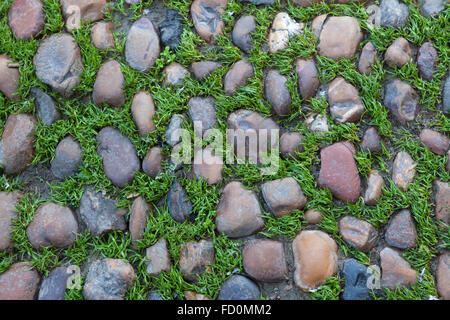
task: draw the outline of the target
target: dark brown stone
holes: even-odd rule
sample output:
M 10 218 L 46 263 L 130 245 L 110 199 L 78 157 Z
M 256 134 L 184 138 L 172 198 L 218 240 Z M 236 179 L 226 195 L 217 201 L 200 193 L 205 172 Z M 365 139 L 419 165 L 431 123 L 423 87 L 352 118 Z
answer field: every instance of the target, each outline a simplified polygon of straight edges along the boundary
M 39 32 L 43 30 L 44 26 L 44 16 L 43 5 L 40 0 L 15 0 L 11 6 L 8 12 L 8 23 L 14 34 L 17 38 L 27 40 L 31 38 L 36 36 Z
M 235 91 L 241 87 L 246 85 L 248 79 L 254 76 L 254 69 L 252 65 L 248 62 L 244 60 L 240 60 L 233 65 L 227 73 L 224 78 L 224 91 L 226 95 L 232 95 Z
M 387 49 L 385 53 L 385 59 L 388 65 L 392 66 L 396 66 L 400 68 L 406 63 L 410 61 L 412 57 L 413 53 L 411 48 L 407 40 L 401 37 L 393 42 Z
M 419 138 L 422 143 L 435 154 L 442 155 L 446 154 L 449 148 L 450 144 L 450 139 L 444 135 L 436 131 L 429 129 L 423 129 L 420 134 Z
M 265 95 L 268 101 L 272 108 L 278 116 L 285 116 L 289 115 L 291 100 L 291 96 L 288 89 L 286 85 L 287 78 L 282 75 L 276 70 L 270 70 L 267 74 L 265 79 L 264 84 Z
M 182 224 L 185 220 L 189 219 L 192 211 L 192 205 L 190 201 L 186 192 L 180 184 L 176 178 L 175 178 L 171 188 L 167 196 L 167 203 L 169 212 L 172 217 L 175 221 Z
M 142 196 L 135 199 L 131 208 L 131 212 L 129 224 L 129 230 L 131 237 L 132 242 L 136 245 L 138 243 L 135 241 L 142 239 L 148 220 L 148 212 L 150 211 L 150 207 Z
M 296 132 L 285 132 L 280 138 L 280 151 L 282 156 L 286 159 L 290 157 L 298 158 L 297 157 L 296 152 L 300 153 L 304 150 L 302 142 L 304 137 L 298 133 Z
M 378 134 L 378 130 L 374 127 L 369 127 L 364 134 L 363 139 L 361 145 L 362 150 L 365 152 L 376 153 L 380 153 L 382 150 L 380 142 L 380 138 Z
M 450 300 L 450 253 L 447 252 L 440 255 L 436 272 L 436 286 L 438 294 L 445 300 Z
M 214 245 L 211 240 L 202 240 L 198 242 L 191 241 L 181 246 L 180 255 L 179 266 L 184 278 L 188 281 L 196 282 L 201 274 L 212 271 L 209 265 L 215 264 L 215 254 Z
M 313 59 L 303 60 L 305 59 L 296 59 L 296 72 L 298 76 L 298 84 L 301 97 L 305 100 L 315 96 L 318 88 L 319 88 L 320 84 L 318 77 L 318 71 L 316 67 Z
M 387 245 L 398 248 L 403 249 L 411 248 L 416 246 L 416 242 L 417 234 L 415 226 L 409 210 L 402 210 L 391 218 L 385 233 L 385 238 Z
M 370 42 L 368 42 L 363 48 L 361 52 L 360 58 L 358 64 L 358 71 L 363 74 L 368 74 L 372 71 L 371 64 L 375 64 L 377 57 L 377 51 L 375 46 Z
M 435 194 L 435 214 L 438 219 L 444 222 L 448 225 L 450 225 L 450 187 L 448 182 L 438 181 L 440 180 L 434 180 Z
M 367 253 L 373 248 L 378 238 L 378 233 L 374 226 L 367 222 L 348 215 L 340 219 L 339 226 L 339 231 L 345 241 L 357 249 Z
M 155 178 L 161 171 L 162 173 L 162 161 L 166 159 L 165 158 L 161 151 L 163 150 L 159 147 L 152 147 L 147 153 L 143 161 L 142 166 L 144 173 L 145 173 L 153 178 Z

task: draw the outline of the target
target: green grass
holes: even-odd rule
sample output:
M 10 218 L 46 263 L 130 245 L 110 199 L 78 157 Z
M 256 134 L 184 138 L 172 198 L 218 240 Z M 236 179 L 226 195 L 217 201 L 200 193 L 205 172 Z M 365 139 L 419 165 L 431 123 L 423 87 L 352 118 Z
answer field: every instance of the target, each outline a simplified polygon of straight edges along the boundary
M 450 229 L 435 218 L 431 189 L 434 178 L 449 181 L 450 176 L 445 167 L 447 156 L 434 155 L 417 141 L 416 133 L 426 126 L 447 134 L 450 130 L 449 119 L 436 107 L 441 103 L 440 85 L 450 66 L 450 52 L 447 35 L 450 30 L 450 7 L 435 18 L 423 18 L 412 0 L 406 0 L 410 9 L 410 17 L 405 27 L 398 30 L 390 28 L 369 29 L 366 23 L 367 15 L 363 7 L 357 4 L 341 5 L 316 4 L 309 8 L 294 7 L 291 3 L 259 8 L 236 0 L 229 1 L 224 17 L 226 34 L 217 38 L 217 46 L 211 48 L 194 32 L 189 10 L 191 0 L 166 0 L 165 5 L 178 10 L 185 20 L 185 26 L 178 52 L 165 48 L 149 73 L 138 72 L 129 67 L 124 58 L 125 33 L 115 32 L 116 47 L 105 51 L 97 50 L 90 42 L 90 28 L 93 24 L 84 23 L 73 35 L 80 47 L 84 66 L 80 84 L 76 87 L 73 98 L 64 100 L 36 79 L 32 60 L 41 40 L 20 41 L 14 38 L 7 24 L 7 11 L 13 0 L 0 2 L 0 54 L 6 54 L 20 64 L 20 102 L 13 102 L 0 94 L 0 133 L 9 114 L 20 112 L 35 112 L 33 101 L 27 98 L 31 87 L 40 87 L 57 101 L 64 118 L 47 127 L 39 122 L 36 134 L 36 155 L 32 164 L 47 164 L 53 159 L 58 142 L 69 134 L 79 141 L 83 151 L 83 162 L 79 174 L 50 185 L 50 195 L 45 199 L 29 193 L 18 205 L 19 218 L 14 224 L 14 252 L 0 252 L 0 274 L 18 260 L 30 260 L 41 274 L 46 275 L 55 266 L 73 264 L 81 266 L 94 256 L 124 259 L 133 264 L 138 279 L 127 295 L 126 299 L 146 299 L 149 289 L 156 290 L 166 299 L 182 298 L 184 290 L 191 290 L 215 298 L 223 281 L 233 273 L 242 271 L 241 242 L 216 234 L 214 222 L 216 209 L 223 186 L 230 180 L 239 180 L 248 188 L 258 192 L 260 183 L 292 175 L 298 182 L 308 200 L 306 207 L 282 218 L 265 214 L 266 225 L 260 236 L 285 239 L 287 244 L 302 230 L 310 228 L 303 217 L 306 210 L 314 208 L 324 212 L 324 219 L 318 227 L 334 238 L 345 256 L 354 258 L 367 265 L 375 262 L 378 257 L 355 250 L 341 238 L 336 224 L 343 215 L 351 215 L 367 221 L 379 229 L 386 224 L 391 215 L 403 208 L 410 208 L 418 231 L 418 246 L 402 254 L 418 272 L 424 271 L 423 281 L 409 289 L 384 290 L 382 299 L 428 299 L 429 295 L 436 296 L 435 284 L 430 272 L 430 267 L 440 248 L 450 249 Z M 178 224 L 170 217 L 164 200 L 175 175 L 170 169 L 153 179 L 141 172 L 137 174 L 131 185 L 121 189 L 114 187 L 104 174 L 101 157 L 97 154 L 96 134 L 103 127 L 112 126 L 131 139 L 141 160 L 152 146 L 159 144 L 172 115 L 187 112 L 189 99 L 194 96 L 213 96 L 218 117 L 217 128 L 223 132 L 227 129 L 226 119 L 230 113 L 242 108 L 256 111 L 266 116 L 271 116 L 271 109 L 263 94 L 263 75 L 268 68 L 275 68 L 288 78 L 287 84 L 292 96 L 291 115 L 285 119 L 274 118 L 283 127 L 300 133 L 305 137 L 304 150 L 297 159 L 280 160 L 280 168 L 276 176 L 264 176 L 253 164 L 225 165 L 222 182 L 213 187 L 200 180 L 192 180 L 186 174 L 178 178 L 193 203 L 194 221 Z M 129 233 L 115 232 L 98 237 L 81 233 L 75 243 L 67 249 L 46 248 L 40 252 L 33 248 L 26 237 L 26 229 L 39 205 L 51 201 L 77 209 L 85 185 L 91 185 L 117 199 L 121 208 L 130 208 L 133 200 L 127 197 L 131 194 L 141 194 L 150 204 L 163 204 L 154 209 L 143 238 L 133 248 Z M 318 188 L 313 168 L 320 164 L 319 149 L 341 139 L 359 143 L 363 128 L 376 125 L 383 141 L 382 155 L 372 155 L 357 148 L 356 163 L 363 182 L 373 168 L 379 170 L 386 178 L 382 198 L 376 206 L 366 207 L 360 199 L 354 206 L 335 201 L 329 191 Z M 360 46 L 370 41 L 377 47 L 380 58 L 369 75 L 361 75 L 356 69 L 356 58 L 337 61 L 318 56 L 310 25 L 312 18 L 324 13 L 357 17 L 366 36 Z M 325 98 L 314 98 L 304 101 L 298 93 L 295 59 L 316 56 L 321 83 L 328 83 L 339 74 L 358 89 L 366 110 L 360 124 L 339 124 L 329 114 Z M 383 69 L 383 53 L 392 42 L 401 35 L 416 47 L 427 41 L 432 41 L 439 53 L 439 61 L 432 82 L 422 81 L 414 62 L 397 69 Z M 407 82 L 419 93 L 421 105 L 431 118 L 425 124 L 422 115 L 405 129 L 393 121 L 382 100 L 383 82 L 394 75 Z M 102 63 L 111 59 L 119 60 L 125 79 L 125 106 L 116 109 L 107 105 L 97 106 L 92 102 L 91 94 L 97 72 Z M 216 264 L 194 284 L 186 282 L 177 266 L 182 243 L 203 238 L 213 239 L 216 251 Z M 290 40 L 288 48 L 271 55 L 265 51 L 268 32 L 276 13 L 282 10 L 305 25 L 305 33 Z M 189 77 L 182 87 L 165 87 L 162 83 L 164 66 L 175 61 L 188 68 L 193 61 L 218 60 L 223 66 L 201 81 Z M 150 92 L 158 109 L 154 118 L 156 130 L 144 138 L 139 135 L 131 116 L 131 100 L 139 90 Z M 390 167 L 394 157 L 399 150 L 406 150 L 418 164 L 416 178 L 405 193 L 400 191 L 390 179 Z M 163 237 L 168 240 L 173 270 L 152 278 L 145 271 L 145 249 Z M 222 79 L 233 63 L 243 58 L 251 62 L 255 69 L 255 76 L 231 97 L 223 94 Z M 257 24 L 254 38 L 254 47 L 246 57 L 231 41 L 230 35 L 236 19 L 243 14 L 254 14 Z M 46 17 L 45 26 L 40 39 L 65 30 L 58 0 L 43 0 Z M 134 22 L 153 1 L 146 1 L 129 7 L 122 0 L 113 2 L 113 13 L 105 17 L 118 23 L 115 13 L 127 13 Z M 330 131 L 322 137 L 309 132 L 303 122 L 312 111 L 327 115 Z M 335 276 L 310 296 L 314 299 L 338 299 L 344 282 Z M 0 190 L 23 190 L 27 187 L 16 178 L 0 176 Z M 67 290 L 66 299 L 83 299 L 81 290 Z M 193 131 L 189 120 L 185 125 Z

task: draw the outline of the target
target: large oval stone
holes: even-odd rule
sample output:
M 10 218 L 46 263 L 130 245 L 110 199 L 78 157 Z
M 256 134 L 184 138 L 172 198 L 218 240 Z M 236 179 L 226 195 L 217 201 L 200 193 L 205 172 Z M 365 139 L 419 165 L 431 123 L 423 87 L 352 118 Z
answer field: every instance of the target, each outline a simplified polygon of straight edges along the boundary
M 14 264 L 6 271 L 0 275 L 0 300 L 35 300 L 38 291 L 40 279 L 38 272 L 34 269 L 31 263 L 25 262 L 20 262 Z
M 98 105 L 105 103 L 109 104 L 115 107 L 119 107 L 123 105 L 125 101 L 125 97 L 123 89 L 125 85 L 125 81 L 121 69 L 120 63 L 115 60 L 110 60 L 102 65 L 98 71 L 96 80 L 94 84 L 93 92 L 92 97 L 95 104 Z
M 10 27 L 17 38 L 27 40 L 31 38 L 36 36 L 39 32 L 43 30 L 44 24 L 44 16 L 43 5 L 40 0 L 15 0 L 8 12 L 8 22 Z

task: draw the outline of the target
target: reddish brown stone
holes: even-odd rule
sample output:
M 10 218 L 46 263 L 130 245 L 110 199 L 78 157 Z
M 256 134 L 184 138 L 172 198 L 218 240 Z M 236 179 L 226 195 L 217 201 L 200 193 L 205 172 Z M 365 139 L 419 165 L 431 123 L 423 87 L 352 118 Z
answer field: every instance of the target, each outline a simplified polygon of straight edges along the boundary
M 38 292 L 40 279 L 38 272 L 34 270 L 32 264 L 27 262 L 20 262 L 14 264 L 6 271 L 0 275 L 0 300 L 34 300 Z
M 142 166 L 144 173 L 145 173 L 153 178 L 155 178 L 161 171 L 162 173 L 162 162 L 165 158 L 161 151 L 163 150 L 159 147 L 152 147 L 147 153 L 143 161 Z
M 259 281 L 268 282 L 279 282 L 288 279 L 287 273 L 288 273 L 284 252 L 283 243 L 279 241 L 269 240 L 252 240 L 247 242 L 243 250 L 242 256 L 244 269 L 248 275 Z
M 227 184 L 223 190 L 223 193 L 218 206 L 217 211 L 215 224 L 219 233 L 223 233 L 231 238 L 237 238 L 250 235 L 262 229 L 264 222 L 259 202 L 254 192 L 244 189 L 242 183 L 234 181 Z
M 406 286 L 416 283 L 416 276 L 417 274 L 415 270 L 413 270 L 408 262 L 402 258 L 398 252 L 386 246 L 380 253 L 381 266 L 382 272 L 381 285 L 388 288 L 392 290 L 398 287 Z
M 93 100 L 96 105 L 100 105 L 102 103 L 106 103 L 116 107 L 119 107 L 123 105 L 125 101 L 125 97 L 123 89 L 125 85 L 125 81 L 121 69 L 121 65 L 115 60 L 110 60 L 102 65 L 98 71 L 96 80 L 94 84 L 93 92 L 92 96 Z
M 40 249 L 45 246 L 53 246 L 57 248 L 64 248 L 72 245 L 76 238 L 76 235 L 79 231 L 78 223 L 74 214 L 70 208 L 59 205 L 55 203 L 47 203 L 39 207 L 34 216 L 33 220 L 29 225 L 27 229 L 27 235 L 30 242 L 36 249 Z
M 8 23 L 14 34 L 17 38 L 27 40 L 31 38 L 36 36 L 39 32 L 43 30 L 44 24 L 44 16 L 43 5 L 40 0 L 15 0 L 8 12 Z
M 14 247 L 11 238 L 13 236 L 12 231 L 13 220 L 18 219 L 18 213 L 16 210 L 16 206 L 19 200 L 23 194 L 15 192 L 8 193 L 4 192 L 0 192 L 0 251 L 6 250 L 10 250 Z
M 434 153 L 440 155 L 444 155 L 448 151 L 450 144 L 450 139 L 444 135 L 436 131 L 429 129 L 423 129 L 420 134 L 419 139 L 424 145 Z
M 378 134 L 378 130 L 374 127 L 369 127 L 366 131 L 363 137 L 362 144 L 361 142 L 361 147 L 364 152 L 376 153 L 380 153 L 382 150 L 380 142 L 380 138 Z
M 225 10 L 225 8 L 228 2 L 227 0 L 193 0 L 191 7 L 191 14 L 194 25 L 195 28 L 200 37 L 210 44 L 214 44 L 217 36 L 223 32 L 224 23 L 221 17 Z
M 129 229 L 131 236 L 132 242 L 136 245 L 136 241 L 142 239 L 148 220 L 148 213 L 150 210 L 150 206 L 146 202 L 143 197 L 140 196 L 134 200 L 131 210 L 131 214 L 129 224 Z
M 411 248 L 416 246 L 416 242 L 417 234 L 415 226 L 409 210 L 402 210 L 391 218 L 385 233 L 385 238 L 387 245 L 398 248 L 403 249 Z
M 344 58 L 348 59 L 354 56 L 359 46 L 359 44 L 363 37 L 363 35 L 357 19 L 346 16 L 341 16 L 337 17 L 331 17 L 326 20 L 321 31 L 319 39 L 319 55 L 334 59 Z
M 13 62 L 10 58 L 4 55 L 0 55 L 0 91 L 8 98 L 15 101 L 19 101 L 20 97 L 15 93 L 18 91 L 19 87 L 20 76 L 19 69 L 17 68 L 8 67 L 8 63 L 9 64 Z
M 167 273 L 170 272 L 171 266 L 171 262 L 169 253 L 168 248 L 168 243 L 166 239 L 159 239 L 154 245 L 146 249 L 147 269 L 147 273 L 153 276 L 158 276 L 163 270 Z
M 340 220 L 339 225 L 339 230 L 344 240 L 354 247 L 358 250 L 365 252 L 369 252 L 374 246 L 378 238 L 378 233 L 374 226 L 367 222 L 347 215 Z
M 358 64 L 358 71 L 363 74 L 368 74 L 372 71 L 371 64 L 375 64 L 377 57 L 377 51 L 375 46 L 370 42 L 368 42 L 363 48 L 361 52 L 360 58 Z
M 303 231 L 293 240 L 292 244 L 295 266 L 294 279 L 297 286 L 301 289 L 306 290 L 317 289 L 321 284 L 325 283 L 327 279 L 335 274 L 337 267 L 337 246 L 334 240 L 325 233 L 321 231 L 311 231 Z
M 301 97 L 305 100 L 315 96 L 318 88 L 319 88 L 320 84 L 318 77 L 318 71 L 316 67 L 313 59 L 303 60 L 305 59 L 296 59 L 296 72 L 298 76 L 298 84 Z
M 327 187 L 336 198 L 345 202 L 354 203 L 358 200 L 360 191 L 360 179 L 354 158 L 355 151 L 353 145 L 347 142 L 338 142 L 321 150 L 321 167 L 319 175 L 318 184 L 322 187 Z
M 440 180 L 434 180 L 435 194 L 435 214 L 438 219 L 444 222 L 448 225 L 450 225 L 450 187 L 448 182 L 438 181 Z
M 194 282 L 198 281 L 200 275 L 211 270 L 210 265 L 215 264 L 215 254 L 214 245 L 211 240 L 202 240 L 198 242 L 191 241 L 186 244 L 182 245 L 180 252 L 180 256 L 179 265 L 181 271 L 183 275 L 186 280 Z
M 302 191 L 299 185 L 295 179 L 291 177 L 280 179 L 264 183 L 261 188 L 263 197 L 270 209 L 277 218 L 285 215 L 296 209 L 302 209 L 305 205 L 307 200 Z
M 445 300 L 450 300 L 450 253 L 447 252 L 440 255 L 436 272 L 436 286 L 438 294 Z
M 411 48 L 407 40 L 401 37 L 393 42 L 388 48 L 385 54 L 385 59 L 387 63 L 391 66 L 396 66 L 400 68 L 406 63 L 410 61 L 412 57 L 413 53 Z
M 296 153 L 296 152 L 300 153 L 303 152 L 303 147 L 302 143 L 303 139 L 303 136 L 296 132 L 285 132 L 280 138 L 280 151 L 282 156 L 286 159 L 290 157 L 292 157 L 297 158 Z
M 310 224 L 318 224 L 322 221 L 323 215 L 323 213 L 315 209 L 309 209 L 305 214 L 305 218 L 309 225 Z
M 248 62 L 244 60 L 239 60 L 241 61 L 236 62 L 227 73 L 224 78 L 224 92 L 228 95 L 232 95 L 238 88 L 246 85 L 248 79 L 254 76 L 254 69 L 252 65 Z
M 4 172 L 9 175 L 19 174 L 27 168 L 34 158 L 35 152 L 35 148 L 34 143 L 36 138 L 34 134 L 36 125 L 36 121 L 32 115 L 20 113 L 18 114 L 11 114 L 6 121 L 1 142 L 2 156 L 0 156 L 0 161 L 4 168 Z
M 131 106 L 131 110 L 133 117 L 135 123 L 138 129 L 141 136 L 145 136 L 156 129 L 156 127 L 153 121 L 153 117 L 156 112 L 154 103 L 153 99 L 151 95 L 145 92 L 141 91 L 134 96 L 133 101 Z
M 94 46 L 99 49 L 102 50 L 114 48 L 115 42 L 113 35 L 114 25 L 111 21 L 106 22 L 102 21 L 96 23 L 91 29 L 91 38 Z

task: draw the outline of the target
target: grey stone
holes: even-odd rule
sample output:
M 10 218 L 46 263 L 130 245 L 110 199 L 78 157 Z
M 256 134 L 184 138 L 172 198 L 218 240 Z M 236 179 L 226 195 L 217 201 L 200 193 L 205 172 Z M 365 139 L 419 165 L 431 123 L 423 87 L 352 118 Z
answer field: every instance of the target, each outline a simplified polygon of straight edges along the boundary
M 83 152 L 78 142 L 69 136 L 60 141 L 56 148 L 55 153 L 55 158 L 51 162 L 51 170 L 54 176 L 58 178 L 63 179 L 69 176 L 75 175 L 79 170 L 79 168 L 82 163 L 82 158 Z
M 233 275 L 224 282 L 222 286 L 217 299 L 220 300 L 255 300 L 259 299 L 260 291 L 258 287 L 254 282 L 247 278 L 243 276 L 239 275 Z
M 397 0 L 383 0 L 380 6 L 380 22 L 381 26 L 386 27 L 390 27 L 399 28 L 404 26 L 409 15 L 409 9 L 407 5 Z
M 71 274 L 66 267 L 57 267 L 50 272 L 48 277 L 44 279 L 41 284 L 39 293 L 38 300 L 65 300 L 65 290 L 67 286 L 67 280 Z
M 446 0 L 423 0 L 419 2 L 421 3 L 420 8 L 421 14 L 426 17 L 433 16 L 437 15 L 440 12 L 445 9 L 445 4 Z
M 175 179 L 171 188 L 167 196 L 167 203 L 169 212 L 173 219 L 179 223 L 183 222 L 190 217 L 192 210 L 192 205 L 190 201 L 186 192 L 180 184 L 177 179 Z
M 38 88 L 32 88 L 30 91 L 32 97 L 35 99 L 34 102 L 38 116 L 41 120 L 44 125 L 50 126 L 54 122 L 61 119 L 61 115 L 56 107 L 56 103 L 53 98 L 46 94 L 45 92 Z
M 179 131 L 177 130 L 181 129 L 181 125 L 184 119 L 183 115 L 177 114 L 173 114 L 169 124 L 164 135 L 165 138 L 168 144 L 172 147 L 173 147 L 178 144 L 181 140 L 181 136 Z
M 174 50 L 176 50 L 178 47 L 184 27 L 183 22 L 183 17 L 179 14 L 177 10 L 169 9 L 167 11 L 166 19 L 159 26 L 159 30 L 161 43 L 163 47 L 167 46 Z
M 442 93 L 442 98 L 443 112 L 449 114 L 450 112 L 450 75 L 448 75 L 444 82 Z
M 194 129 L 197 129 L 197 132 L 201 135 L 208 129 L 212 128 L 216 123 L 216 111 L 214 107 L 215 99 L 211 97 L 193 97 L 188 101 L 189 109 L 189 114 L 194 124 Z M 201 130 L 197 125 L 196 127 L 197 122 L 201 122 Z

